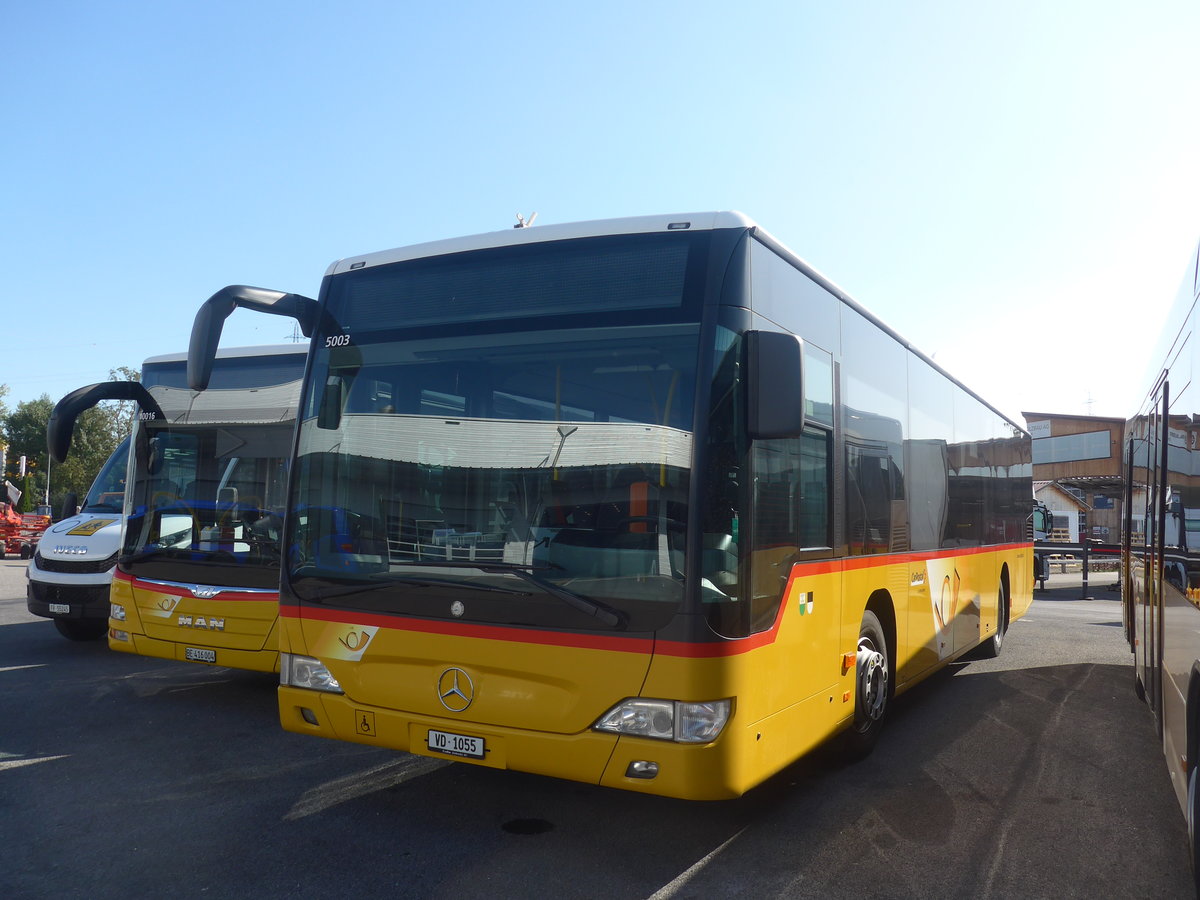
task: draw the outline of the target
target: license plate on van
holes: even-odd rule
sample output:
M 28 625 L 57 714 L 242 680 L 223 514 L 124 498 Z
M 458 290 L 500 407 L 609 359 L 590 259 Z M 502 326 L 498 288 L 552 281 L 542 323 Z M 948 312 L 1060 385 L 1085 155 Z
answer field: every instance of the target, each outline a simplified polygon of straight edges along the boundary
M 61 615 L 70 614 L 70 608 L 69 604 L 55 603 L 48 603 L 49 612 L 53 614 Z

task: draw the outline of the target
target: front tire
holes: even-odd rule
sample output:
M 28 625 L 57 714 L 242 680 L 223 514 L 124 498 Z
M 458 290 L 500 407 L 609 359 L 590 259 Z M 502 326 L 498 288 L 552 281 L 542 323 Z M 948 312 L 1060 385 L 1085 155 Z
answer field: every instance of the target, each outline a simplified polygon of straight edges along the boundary
M 1197 790 L 1197 779 L 1198 767 L 1193 764 L 1188 779 L 1187 802 L 1187 819 L 1189 847 L 1194 884 L 1198 897 L 1200 897 L 1200 807 L 1200 797 Z
M 1009 617 L 1009 609 L 1008 600 L 1003 581 L 1001 581 L 997 590 L 997 627 L 992 637 L 982 644 L 981 654 L 983 658 L 995 658 L 1000 655 L 1007 630 Z
M 882 729 L 891 694 L 889 652 L 882 626 L 874 611 L 866 610 L 861 624 L 856 663 L 855 711 L 853 724 L 846 734 L 845 745 L 847 755 L 854 760 L 864 758 L 873 750 Z

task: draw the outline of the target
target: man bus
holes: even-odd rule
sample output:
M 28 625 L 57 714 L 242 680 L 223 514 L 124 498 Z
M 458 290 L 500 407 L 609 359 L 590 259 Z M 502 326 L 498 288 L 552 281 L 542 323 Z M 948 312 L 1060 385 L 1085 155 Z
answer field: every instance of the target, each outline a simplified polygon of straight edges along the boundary
M 231 349 L 216 356 L 211 387 L 201 394 L 186 388 L 186 354 L 155 357 L 146 361 L 141 382 L 147 394 L 134 433 L 123 542 L 114 577 L 107 626 L 110 647 L 121 652 L 270 672 L 278 670 L 278 582 L 287 470 L 306 349 L 293 345 Z M 65 449 L 75 418 L 84 406 L 78 403 L 52 418 L 50 441 Z M 97 385 L 91 401 L 102 397 L 104 385 Z
M 1200 658 L 1200 427 L 1200 388 L 1193 375 L 1200 363 L 1200 350 L 1197 346 L 1200 249 L 1194 251 L 1155 354 L 1144 401 L 1126 426 L 1124 461 L 1126 489 L 1123 529 L 1123 592 L 1126 632 L 1134 657 L 1135 688 L 1150 707 L 1162 738 L 1167 767 L 1178 800 L 1187 818 L 1194 875 L 1200 895 Z
M 293 294 L 233 286 L 214 294 L 197 315 L 189 357 L 190 384 L 202 389 L 224 318 L 239 306 L 296 317 L 312 341 L 297 431 L 281 587 L 281 721 L 288 730 L 669 796 L 700 799 L 737 796 L 840 731 L 854 755 L 869 751 L 895 694 L 977 647 L 999 653 L 1007 627 L 1032 601 L 1032 549 L 1025 532 L 1031 489 L 1030 438 L 747 218 L 731 212 L 518 229 L 350 258 L 329 268 L 318 302 Z

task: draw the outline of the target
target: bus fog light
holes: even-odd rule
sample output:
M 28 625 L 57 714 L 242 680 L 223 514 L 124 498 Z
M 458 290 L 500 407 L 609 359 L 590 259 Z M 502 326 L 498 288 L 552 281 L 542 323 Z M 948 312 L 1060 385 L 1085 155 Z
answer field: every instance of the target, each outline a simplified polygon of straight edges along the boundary
M 310 657 L 286 653 L 280 653 L 280 681 L 281 685 L 334 693 L 344 693 L 339 684 L 327 667 L 318 660 Z
M 124 607 L 122 604 L 114 603 L 110 603 L 110 618 L 117 621 L 126 621 L 126 612 Z
M 627 768 L 626 777 L 641 779 L 652 779 L 656 777 L 659 771 L 659 766 L 657 762 L 641 760 L 636 760 L 630 762 Z
M 305 722 L 316 727 L 319 723 L 316 714 L 310 709 L 306 707 L 299 708 L 301 716 Z
M 110 629 L 109 634 L 110 638 L 118 641 L 129 642 L 129 634 L 124 631 L 114 629 Z
M 685 702 L 653 699 L 631 698 L 622 702 L 603 715 L 592 727 L 596 730 L 626 735 L 688 743 L 709 743 L 718 737 L 728 720 L 732 705 L 730 699 L 701 702 Z

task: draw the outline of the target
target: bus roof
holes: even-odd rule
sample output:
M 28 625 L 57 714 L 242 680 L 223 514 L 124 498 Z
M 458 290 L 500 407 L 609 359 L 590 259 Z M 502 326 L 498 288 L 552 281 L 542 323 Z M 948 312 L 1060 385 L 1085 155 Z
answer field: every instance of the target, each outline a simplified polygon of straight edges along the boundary
M 305 342 L 295 343 L 218 348 L 216 352 L 216 359 L 246 358 L 293 354 L 306 357 L 309 343 Z M 188 356 L 186 351 L 157 355 L 144 359 L 143 366 L 170 363 L 186 363 Z
M 700 212 L 607 219 L 539 226 L 523 227 L 416 244 L 337 260 L 327 268 L 326 276 L 393 263 L 470 251 L 561 240 L 613 235 L 740 228 L 745 230 L 814 280 L 845 304 L 865 317 L 915 355 L 989 408 L 1021 433 L 1026 430 L 964 384 L 851 296 L 847 292 L 743 213 L 735 211 Z
M 712 230 L 722 228 L 756 228 L 756 223 L 744 214 L 732 211 L 632 217 L 516 228 L 417 244 L 338 260 L 329 266 L 326 276 L 357 269 L 416 259 L 477 250 L 552 241 L 612 235 L 649 233 L 680 230 Z

